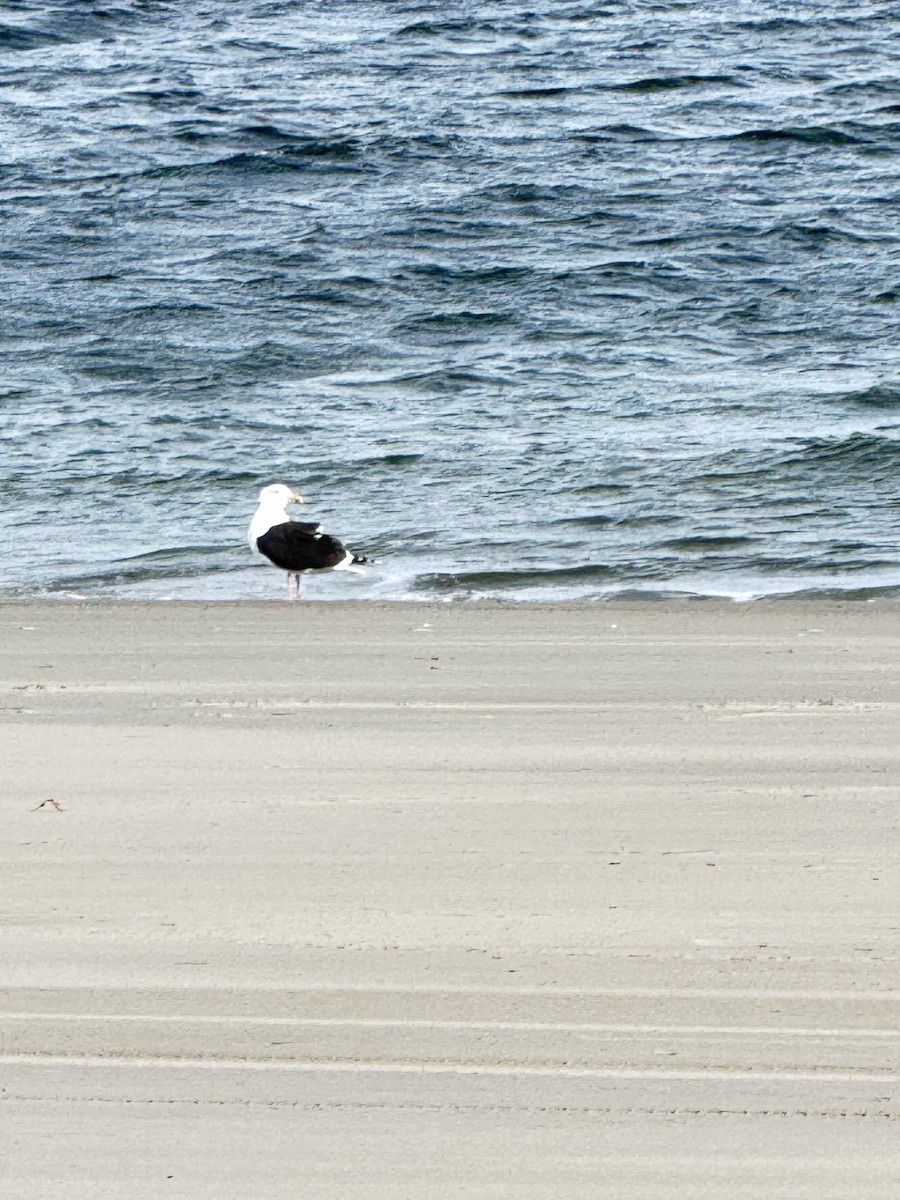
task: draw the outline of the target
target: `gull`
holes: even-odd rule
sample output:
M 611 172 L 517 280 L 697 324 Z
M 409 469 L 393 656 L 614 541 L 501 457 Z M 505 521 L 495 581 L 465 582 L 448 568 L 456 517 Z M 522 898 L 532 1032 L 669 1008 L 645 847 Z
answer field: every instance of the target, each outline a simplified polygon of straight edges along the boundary
M 301 574 L 309 571 L 360 570 L 358 565 L 368 560 L 348 549 L 334 536 L 323 533 L 320 523 L 291 520 L 286 513 L 287 505 L 302 502 L 302 497 L 286 484 L 277 483 L 265 487 L 260 491 L 258 507 L 249 526 L 248 537 L 251 549 L 288 573 L 289 600 L 299 600 Z

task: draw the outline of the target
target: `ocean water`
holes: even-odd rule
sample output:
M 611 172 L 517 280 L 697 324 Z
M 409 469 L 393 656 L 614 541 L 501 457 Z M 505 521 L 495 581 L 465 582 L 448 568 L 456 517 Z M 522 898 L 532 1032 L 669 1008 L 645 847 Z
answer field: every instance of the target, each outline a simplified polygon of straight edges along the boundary
M 324 598 L 590 598 L 622 593 L 749 596 L 814 591 L 863 596 L 900 592 L 900 3 L 739 0 L 496 0 L 302 0 L 6 2 L 0 11 L 0 508 L 3 522 L 0 597 L 282 598 L 284 576 L 251 558 L 244 536 L 260 485 L 285 480 L 307 496 L 304 511 L 376 561 L 364 576 L 330 575 L 309 581 L 307 595 Z

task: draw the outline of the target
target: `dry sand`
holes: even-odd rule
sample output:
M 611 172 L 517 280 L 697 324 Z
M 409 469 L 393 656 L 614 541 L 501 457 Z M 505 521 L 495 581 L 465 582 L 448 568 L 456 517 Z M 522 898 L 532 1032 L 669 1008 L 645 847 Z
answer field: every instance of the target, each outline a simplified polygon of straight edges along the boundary
M 898 870 L 900 607 L 888 603 L 648 604 L 569 606 L 310 604 L 6 605 L 0 606 L 3 865 L 0 886 L 0 1170 L 3 1194 L 19 1200 L 419 1197 L 890 1198 L 900 1195 L 900 876 Z

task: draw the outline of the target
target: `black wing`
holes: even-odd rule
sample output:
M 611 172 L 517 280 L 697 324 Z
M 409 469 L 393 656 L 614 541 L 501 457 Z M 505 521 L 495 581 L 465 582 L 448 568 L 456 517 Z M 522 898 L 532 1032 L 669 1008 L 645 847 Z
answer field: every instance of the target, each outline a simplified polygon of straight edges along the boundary
M 305 522 L 288 521 L 274 526 L 256 540 L 260 552 L 275 565 L 287 571 L 320 570 L 334 567 L 345 558 L 347 552 L 339 540 L 329 535 L 315 533 L 319 526 Z

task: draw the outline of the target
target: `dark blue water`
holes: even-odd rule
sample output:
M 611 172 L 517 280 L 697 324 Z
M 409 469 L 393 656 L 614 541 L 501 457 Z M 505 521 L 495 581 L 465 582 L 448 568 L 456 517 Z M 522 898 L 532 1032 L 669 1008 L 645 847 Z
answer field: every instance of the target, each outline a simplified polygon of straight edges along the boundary
M 307 512 L 378 562 L 364 577 L 324 576 L 306 588 L 316 597 L 590 597 L 622 592 L 752 595 L 779 592 L 900 590 L 900 4 L 823 2 L 388 2 L 11 2 L 0 10 L 0 503 L 4 525 L 0 596 L 282 597 L 283 579 L 250 558 L 243 534 L 261 484 L 284 480 L 308 496 Z

